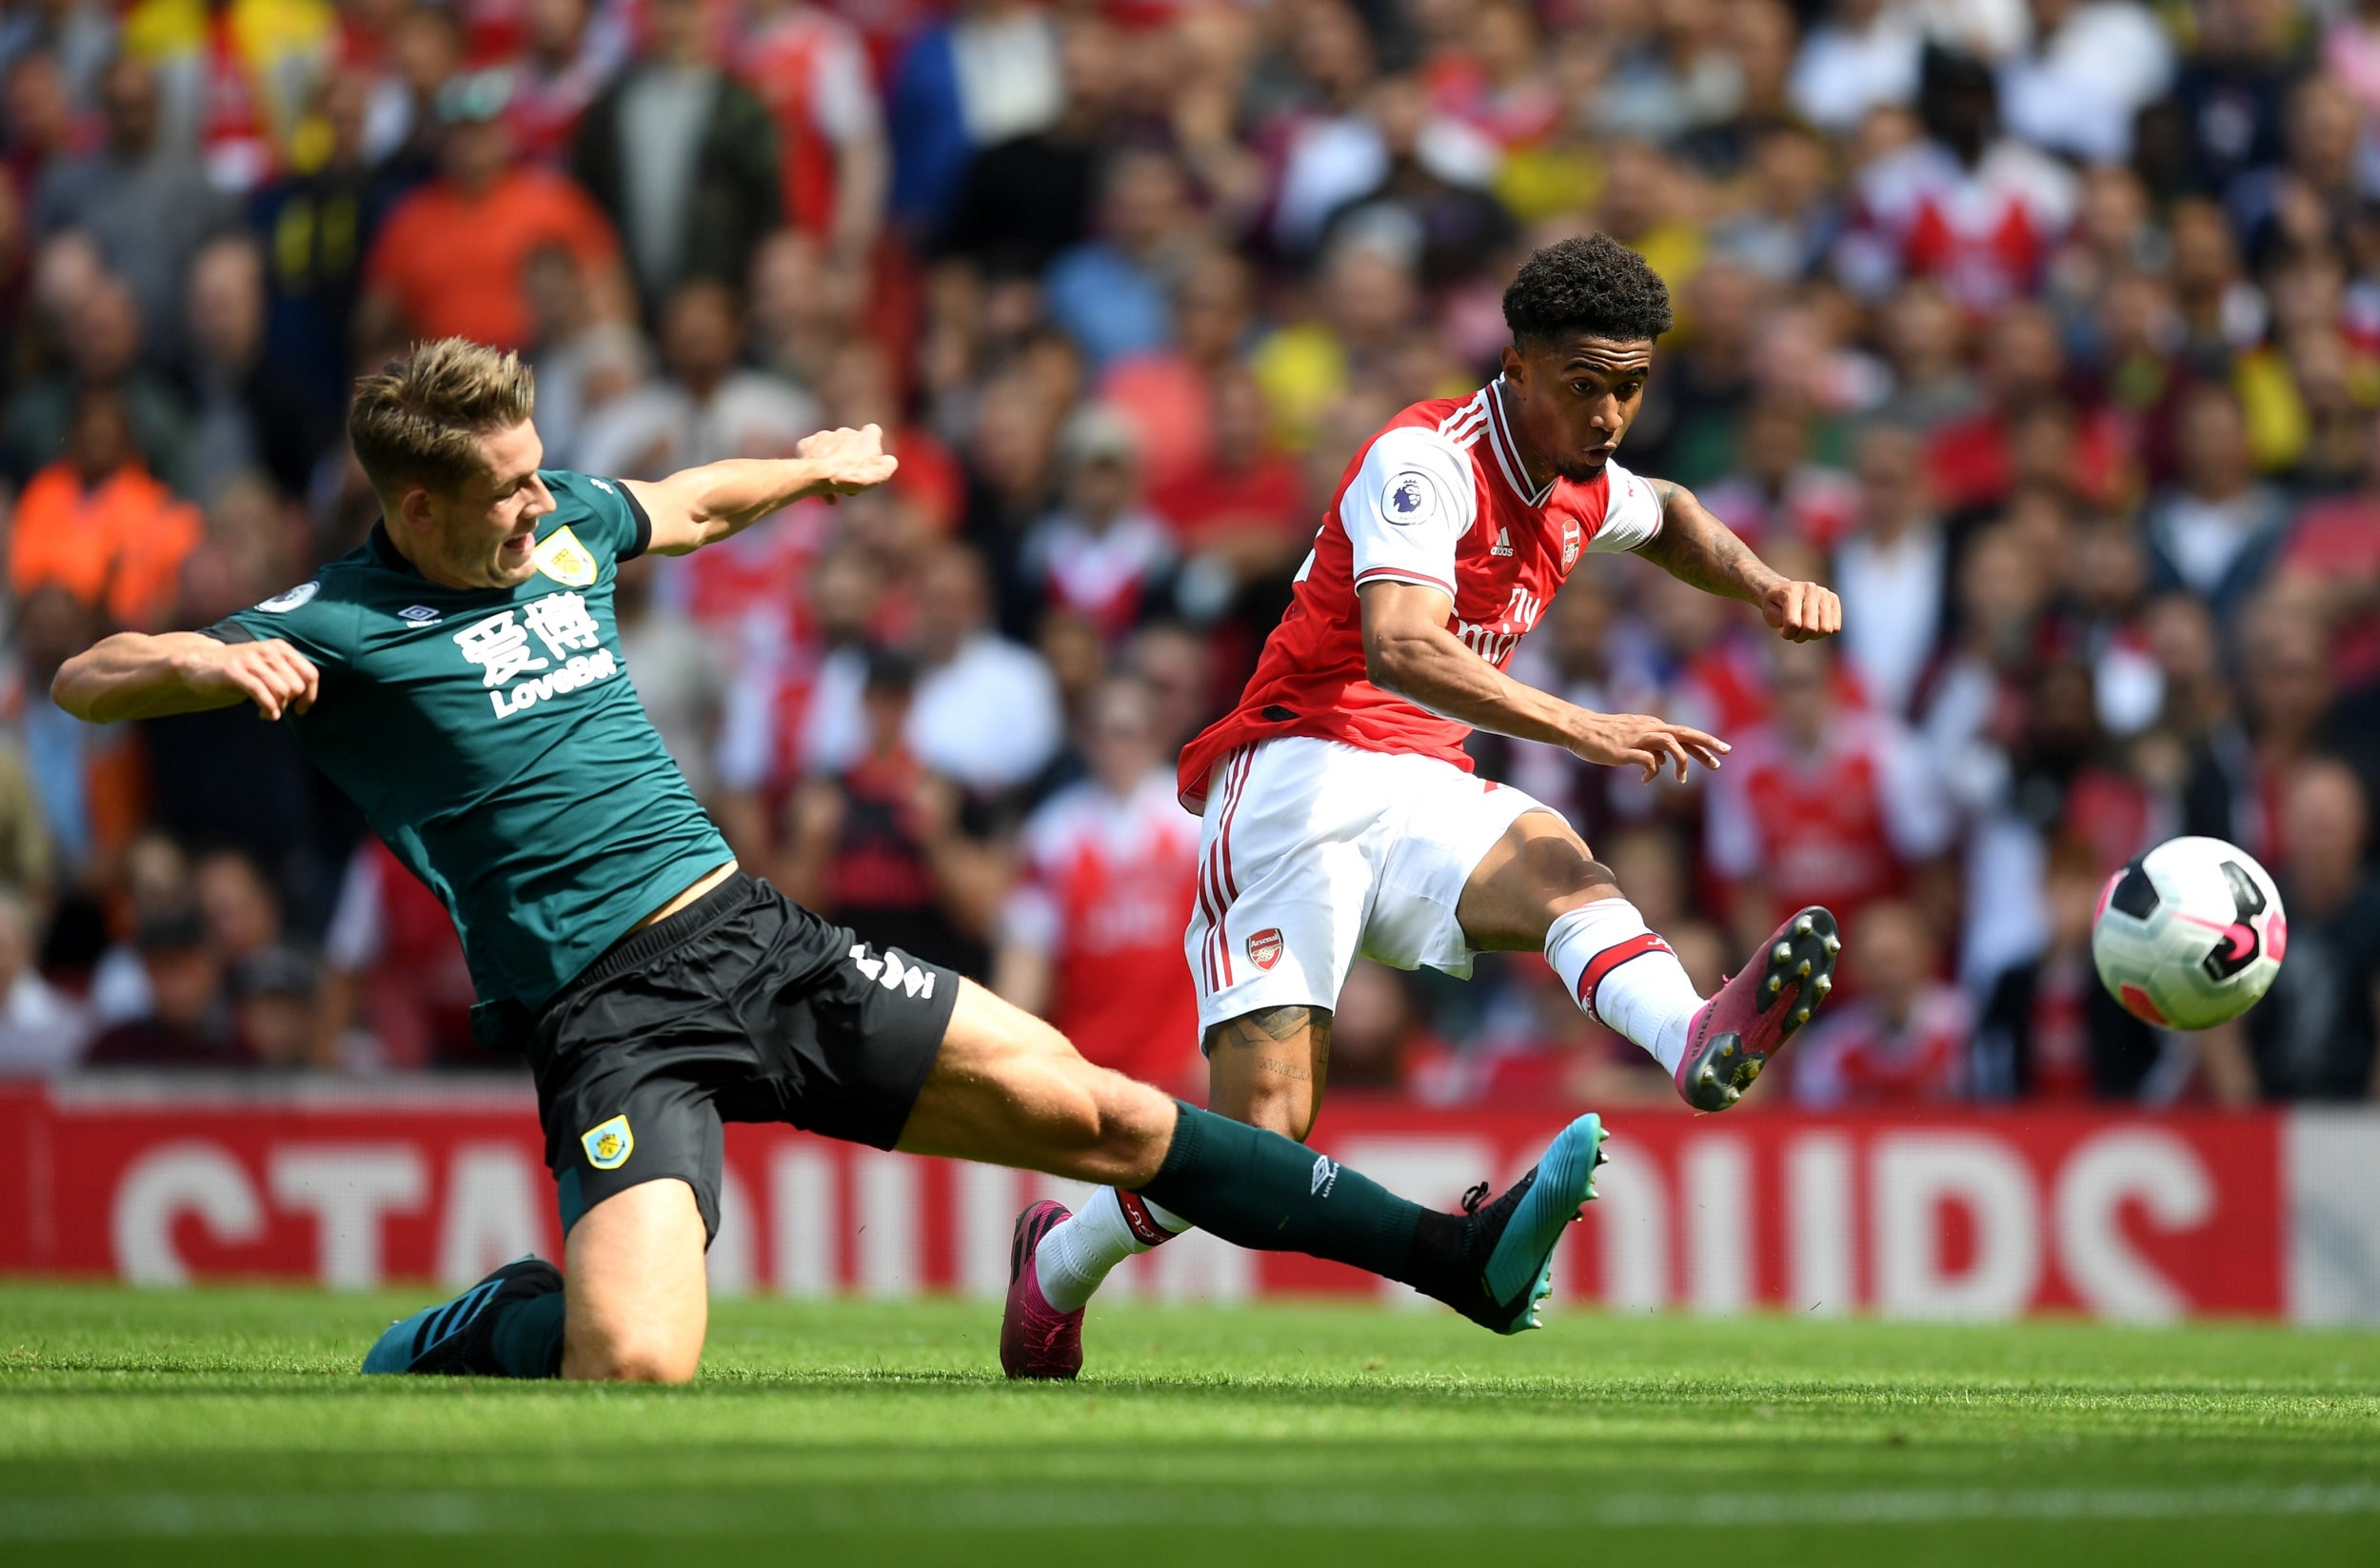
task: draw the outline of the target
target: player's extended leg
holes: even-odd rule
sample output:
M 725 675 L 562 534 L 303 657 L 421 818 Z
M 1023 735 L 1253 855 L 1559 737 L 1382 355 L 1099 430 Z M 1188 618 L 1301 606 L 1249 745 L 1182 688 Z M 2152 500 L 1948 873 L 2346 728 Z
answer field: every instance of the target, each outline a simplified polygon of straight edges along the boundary
M 1087 1062 L 1050 1026 L 968 982 L 961 993 L 939 1056 L 899 1141 L 902 1149 L 1019 1166 L 1135 1190 L 1193 1224 L 1244 1248 L 1306 1252 L 1404 1282 L 1502 1333 L 1533 1327 L 1556 1241 L 1588 1198 L 1603 1135 L 1597 1118 L 1582 1117 L 1556 1139 L 1537 1169 L 1494 1202 L 1451 1215 L 1423 1209 L 1324 1156 L 1315 1156 L 1286 1138 L 1169 1100 L 1160 1091 Z M 1035 1291 L 1027 1257 L 1021 1282 Z
M 1006 1357 L 1012 1377 L 1069 1378 L 1081 1368 L 1081 1312 L 1113 1269 L 1129 1257 L 1150 1250 L 1190 1227 L 1190 1222 L 1139 1193 L 1103 1185 L 1076 1215 L 1051 1200 L 1032 1203 L 1018 1219 L 1012 1244 L 1018 1259 L 1032 1252 L 1041 1300 L 1062 1320 L 1033 1338 L 1045 1353 Z M 1332 1016 L 1328 1007 L 1296 1004 L 1261 1008 L 1209 1029 L 1204 1042 L 1210 1076 L 1209 1110 L 1303 1142 L 1314 1124 L 1326 1081 Z
M 498 1377 L 676 1383 L 695 1376 L 706 1329 L 707 1289 L 704 1264 L 705 1228 L 691 1187 L 684 1181 L 661 1178 L 620 1190 L 589 1208 L 570 1228 L 565 1242 L 567 1275 L 544 1260 L 528 1257 L 501 1267 L 462 1295 L 399 1320 L 381 1336 L 363 1363 L 365 1373 L 466 1374 Z
M 1520 815 L 1476 866 L 1464 887 L 1457 914 L 1467 941 L 1480 950 L 1541 948 L 1585 1012 L 1645 1049 L 1669 1070 L 1681 1096 L 1697 1110 L 1716 1111 L 1731 1106 L 1829 993 L 1839 943 L 1831 913 L 1814 906 L 1788 920 L 1765 945 L 1760 962 L 1735 976 L 1708 1002 L 1697 995 L 1679 963 L 1567 823 L 1548 810 Z

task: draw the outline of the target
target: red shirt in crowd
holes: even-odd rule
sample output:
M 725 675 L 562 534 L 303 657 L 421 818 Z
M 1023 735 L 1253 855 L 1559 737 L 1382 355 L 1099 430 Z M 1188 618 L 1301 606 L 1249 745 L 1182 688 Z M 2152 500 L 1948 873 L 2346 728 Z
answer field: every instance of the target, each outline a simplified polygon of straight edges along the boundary
M 1044 953 L 1052 969 L 1052 993 L 1045 1016 L 1092 1062 L 1161 1085 L 1176 1082 L 1194 1070 L 1200 1035 L 1195 993 L 1183 951 L 1182 923 L 1195 897 L 1200 826 L 1177 803 L 1171 779 L 1155 771 L 1127 798 L 1088 781 L 1060 792 L 1033 815 L 1022 836 L 1021 879 L 1003 918 L 1006 937 Z
M 1804 754 L 1773 724 L 1738 737 L 1724 769 L 1712 778 L 1706 824 L 1711 869 L 1731 883 L 1756 883 L 1765 888 L 1773 919 L 1813 903 L 1827 905 L 1848 930 L 1867 904 L 1903 892 L 1908 866 L 1947 850 L 1955 827 L 1954 817 L 1917 743 L 1896 723 L 1876 714 L 1838 710 L 1828 722 L 1815 750 Z

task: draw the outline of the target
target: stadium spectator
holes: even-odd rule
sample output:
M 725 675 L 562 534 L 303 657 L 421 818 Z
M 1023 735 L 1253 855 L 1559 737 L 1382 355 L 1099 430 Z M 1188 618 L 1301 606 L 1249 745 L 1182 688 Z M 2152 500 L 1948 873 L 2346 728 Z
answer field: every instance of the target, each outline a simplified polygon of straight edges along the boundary
M 1822 903 L 1837 914 L 1847 934 L 1861 923 L 1866 907 L 1917 892 L 1937 903 L 1938 859 L 1951 848 L 1956 824 L 1927 754 L 1903 725 L 1886 714 L 1851 707 L 1837 694 L 1832 659 L 1820 644 L 1780 649 L 1771 685 L 1775 719 L 1737 738 L 1725 768 L 1709 784 L 1706 853 L 1713 870 L 1728 883 L 1735 927 L 1756 938 L 1801 905 Z
M 620 254 L 611 226 L 584 190 L 557 172 L 519 164 L 504 114 L 512 89 L 507 72 L 490 70 L 449 78 L 437 89 L 438 176 L 402 200 L 389 213 L 369 251 L 357 340 L 369 348 L 408 334 L 422 338 L 457 334 L 506 347 L 528 347 L 533 324 L 523 280 L 528 260 L 544 246 L 558 245 L 574 254 L 600 297 L 619 298 Z
M 2215 1064 L 2211 1076 L 2218 1092 L 2241 1082 L 2252 1092 L 2271 1099 L 2359 1100 L 2380 1098 L 2380 1059 L 2373 1043 L 2380 1035 L 2380 885 L 2369 868 L 2370 804 L 2354 772 L 2335 761 L 2314 758 L 2289 774 L 2280 809 L 2287 846 L 2273 866 L 2289 918 L 2287 957 L 2264 1003 L 2211 1034 L 2205 1046 L 2211 1065 L 2244 1050 L 2247 1071 L 2228 1076 Z
M 2163 1057 L 2158 1035 L 2123 1009 L 2099 982 L 2091 950 L 2092 924 L 2103 878 L 2090 845 L 2068 840 L 2052 848 L 2045 876 L 2046 941 L 2040 955 L 2005 970 L 1993 984 L 1979 1017 L 1972 1062 L 1977 1099 L 2072 1102 L 2092 1098 L 2121 1100 L 2140 1098 Z
M 1125 676 L 1102 684 L 1091 701 L 1081 739 L 1090 776 L 1054 795 L 1026 822 L 1020 837 L 1018 883 L 1002 909 L 992 983 L 1005 999 L 1049 1019 L 1094 1062 L 1166 1086 L 1198 1077 L 1196 999 L 1182 953 L 1179 916 L 1192 902 L 1200 846 L 1199 824 L 1176 801 L 1172 761 L 1150 691 Z
M 770 457 L 790 455 L 796 442 L 819 428 L 817 405 L 780 377 L 737 364 L 742 334 L 736 297 L 727 285 L 706 278 L 686 283 L 671 295 L 662 312 L 659 342 L 664 374 L 613 398 L 585 417 L 575 435 L 575 455 L 593 472 L 633 478 L 656 478 L 688 466 L 737 456 Z
M 1105 641 L 1117 642 L 1163 603 L 1177 551 L 1165 526 L 1140 502 L 1138 438 L 1132 424 L 1112 407 L 1090 404 L 1074 413 L 1060 443 L 1065 472 L 1061 508 L 1042 520 L 1025 539 L 1021 557 L 1025 592 L 1047 611 L 1081 616 Z
M 1939 523 L 1916 439 L 1905 428 L 1880 424 L 1866 431 L 1859 444 L 1857 526 L 1835 548 L 1834 582 L 1846 608 L 1841 651 L 1882 712 L 1906 716 L 1917 685 L 1933 655 L 1943 623 L 1949 543 Z
M 1856 962 L 1857 975 L 1847 978 L 1857 993 L 1815 1020 L 1794 1056 L 1789 1058 L 1795 1100 L 1812 1109 L 1902 1108 L 1956 1102 L 1971 1094 L 1971 1010 L 1961 992 L 1935 978 L 1936 940 L 1927 917 L 1915 905 L 1890 900 L 1868 906 L 1846 934 L 1847 962 Z
M 161 140 L 172 148 L 196 149 L 208 181 L 220 190 L 244 193 L 253 189 L 292 154 L 303 113 L 335 47 L 336 11 L 324 5 L 239 6 L 222 14 L 190 0 L 134 0 L 122 16 L 122 52 L 153 68 L 159 87 Z M 213 25 L 216 14 L 228 15 L 228 25 Z
M 270 182 L 250 201 L 250 226 L 266 250 L 268 297 L 263 372 L 311 404 L 313 423 L 342 405 L 355 354 L 352 331 L 369 242 L 398 186 L 367 157 L 366 141 L 373 83 L 361 69 L 342 69 L 331 72 L 317 91 L 312 121 L 319 160 Z
M 405 867 L 376 836 L 367 836 L 348 861 L 325 943 L 316 1038 L 309 1054 L 318 1062 L 397 1069 L 484 1067 L 507 1064 L 476 1047 L 468 1020 L 475 993 L 453 925 L 435 895 Z
M 2134 119 L 2140 109 L 2168 91 L 2174 67 L 2172 44 L 2150 8 L 2133 0 L 2028 0 L 2032 36 L 2019 50 L 2000 64 L 2000 100 L 2011 133 L 2046 150 L 2102 165 L 2119 162 L 2131 153 Z
M 1703 504 L 1757 550 L 1774 538 L 1798 538 L 1825 550 L 1837 546 L 1858 514 L 1860 490 L 1851 475 L 1811 459 L 1809 411 L 1798 397 L 1772 393 L 1754 402 L 1744 414 L 1736 445 L 1740 465 L 1696 491 Z
M 167 625 L 173 610 L 181 566 L 200 541 L 204 526 L 196 508 L 177 499 L 143 467 L 134 451 L 130 420 L 123 400 L 109 390 L 91 390 L 78 400 L 69 429 L 67 456 L 33 475 L 18 504 L 8 551 L 10 587 L 20 596 L 55 585 L 117 625 L 153 630 Z
M 59 290 L 47 325 L 59 345 L 60 367 L 29 379 L 9 404 L 6 422 L 10 469 L 23 480 L 68 450 L 77 404 L 88 394 L 109 394 L 119 400 L 138 459 L 151 475 L 169 486 L 184 490 L 189 468 L 191 433 L 188 407 L 158 370 L 141 362 L 142 324 L 130 291 L 120 279 L 96 271 Z M 60 263 L 77 248 L 70 238 L 45 248 L 43 263 Z
M 144 918 L 132 940 L 147 990 L 143 1011 L 98 1033 L 84 1059 L 89 1065 L 110 1067 L 223 1068 L 247 1066 L 253 1061 L 238 1034 L 234 1014 L 226 992 L 223 962 L 208 941 L 204 919 L 194 907 L 162 909 Z
M 319 981 L 315 963 L 307 955 L 289 946 L 278 945 L 255 951 L 230 969 L 229 984 L 237 1034 L 258 1067 L 287 1069 L 334 1065 L 335 1059 L 322 1055 L 318 1004 Z
M 915 235 L 930 235 L 939 228 L 978 151 L 1049 127 L 1062 112 L 1067 84 L 1061 71 L 1056 30 L 1046 12 L 1027 0 L 965 0 L 951 16 L 924 27 L 904 50 L 890 91 L 890 123 L 895 158 L 889 208 Z
M 741 288 L 760 241 L 782 221 L 777 131 L 760 99 L 720 67 L 711 21 L 704 0 L 649 0 L 644 9 L 650 50 L 588 108 L 573 141 L 571 169 L 623 237 L 637 291 L 651 313 L 690 280 L 710 278 Z
M 1016 788 L 1033 778 L 1055 756 L 1062 740 L 1062 715 L 1055 681 L 1045 665 L 1031 651 L 996 634 L 990 627 L 990 586 L 982 558 L 962 546 L 937 549 L 920 567 L 916 586 L 914 701 L 902 705 L 905 743 L 920 764 L 970 791 L 986 794 Z M 855 681 L 821 680 L 808 732 L 815 764 L 831 769 L 852 765 L 870 749 L 869 735 L 888 706 L 868 711 Z
M 282 374 L 267 361 L 265 264 L 257 244 L 244 235 L 210 241 L 193 259 L 189 275 L 187 337 L 192 424 L 187 490 L 208 503 L 248 471 L 261 468 L 285 494 L 304 493 L 321 454 L 333 439 L 328 412 L 309 386 Z
M 981 977 L 989 973 L 988 933 L 1007 881 L 1003 859 L 980 830 L 982 824 L 949 781 L 931 772 L 906 739 L 921 687 L 916 663 L 903 654 L 880 650 L 869 657 L 861 700 L 865 729 L 861 752 L 844 765 L 805 783 L 791 802 L 787 848 L 780 862 L 780 882 L 790 897 L 852 926 L 863 937 Z
M 1874 108 L 1909 106 L 1917 95 L 1924 31 L 1915 8 L 1881 0 L 1832 0 L 1824 19 L 1808 30 L 1795 62 L 1792 79 L 1792 102 L 1804 119 L 1837 136 L 1852 132 Z
M 749 7 L 735 67 L 744 82 L 766 105 L 777 129 L 784 220 L 793 229 L 822 238 L 845 262 L 858 263 L 870 254 L 881 225 L 890 169 L 890 150 L 874 79 L 859 31 L 829 9 L 806 0 L 758 0 Z
M 25 899 L 11 888 L 0 887 L 0 1078 L 51 1076 L 76 1065 L 89 1032 L 82 1008 L 44 979 L 35 967 L 34 921 Z
M 1074 339 L 1094 373 L 1125 355 L 1152 352 L 1169 340 L 1168 302 L 1169 288 L 1200 244 L 1183 169 L 1162 152 L 1128 149 L 1112 154 L 1101 172 L 1097 235 L 1055 256 L 1042 278 L 1045 306 L 1053 320 Z
M 1099 176 L 1123 107 L 1122 41 L 1112 25 L 1095 14 L 1080 14 L 1064 23 L 1057 56 L 1063 103 L 1054 117 L 995 142 L 967 163 L 938 237 L 942 252 L 965 259 L 990 278 L 1039 278 L 1053 259 L 1089 235 L 1097 200 Z M 930 34 L 914 60 L 921 69 L 930 50 Z M 1020 41 L 1036 35 L 1020 30 Z
M 87 154 L 57 158 L 46 169 L 33 206 L 34 228 L 44 237 L 78 230 L 96 242 L 103 264 L 129 286 L 140 321 L 148 327 L 151 360 L 162 364 L 170 358 L 188 264 L 200 246 L 232 219 L 229 209 L 192 157 L 193 142 L 162 133 L 156 74 L 151 65 L 125 55 L 109 65 L 102 81 L 105 132 L 102 147 Z
M 525 47 L 514 67 L 517 77 L 507 114 L 524 157 L 557 169 L 566 163 L 582 116 L 629 56 L 631 42 L 627 8 L 584 0 L 529 0 L 521 8 Z

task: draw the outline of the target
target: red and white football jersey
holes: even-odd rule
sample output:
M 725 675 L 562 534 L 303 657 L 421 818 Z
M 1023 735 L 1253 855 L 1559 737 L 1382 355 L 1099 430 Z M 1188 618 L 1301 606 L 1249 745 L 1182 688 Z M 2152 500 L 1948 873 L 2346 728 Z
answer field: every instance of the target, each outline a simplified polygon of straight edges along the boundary
M 1631 550 L 1656 536 L 1662 513 L 1652 486 L 1612 462 L 1593 481 L 1531 486 L 1503 413 L 1500 379 L 1467 398 L 1432 400 L 1408 407 L 1367 444 L 1347 467 L 1297 582 L 1291 606 L 1270 637 L 1239 705 L 1185 746 L 1177 780 L 1183 805 L 1201 811 L 1216 764 L 1240 746 L 1286 735 L 1326 739 L 1368 750 L 1434 756 L 1468 771 L 1473 764 L 1462 749 L 1470 726 L 1421 708 L 1366 680 L 1358 588 L 1371 582 L 1400 582 L 1438 587 L 1454 598 L 1447 628 L 1499 670 L 1585 552 Z
M 1792 1081 L 1795 1102 L 1817 1109 L 1906 1107 L 1957 1101 L 1967 1097 L 1973 1020 L 1965 996 L 1954 986 L 1932 982 L 1918 994 L 1906 1019 L 1895 1022 L 1870 1001 L 1856 1001 L 1819 1019 L 1795 1051 Z
M 1706 809 L 1706 848 L 1712 871 L 1731 882 L 1761 878 L 1775 918 L 1805 904 L 1824 903 L 1849 931 L 1867 905 L 1904 891 L 1909 867 L 1947 851 L 1957 830 L 1954 809 L 1920 743 L 1895 721 L 1876 713 L 1837 710 L 1815 753 L 1801 753 L 1775 724 L 1762 724 L 1738 738 L 1723 770 L 1712 777 Z
M 1161 770 L 1122 799 L 1088 780 L 1058 793 L 1033 815 L 1022 832 L 1021 880 L 1002 915 L 1005 937 L 1046 954 L 1053 970 L 1049 1019 L 1091 1062 L 1160 1085 L 1174 1085 L 1195 1067 L 1200 1034 L 1196 994 L 1182 953 L 1181 925 L 1194 898 L 1200 824 L 1180 809 Z

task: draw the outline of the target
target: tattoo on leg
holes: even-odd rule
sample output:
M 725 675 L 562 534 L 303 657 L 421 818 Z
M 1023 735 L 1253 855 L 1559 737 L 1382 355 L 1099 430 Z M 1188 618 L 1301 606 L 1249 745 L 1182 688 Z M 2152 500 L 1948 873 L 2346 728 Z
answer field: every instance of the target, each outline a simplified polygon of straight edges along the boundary
M 1234 1043 L 1259 1045 L 1268 1041 L 1278 1042 L 1291 1039 L 1313 1024 L 1314 1009 L 1304 1005 L 1287 1005 L 1258 1010 L 1234 1021 L 1225 1027 Z

